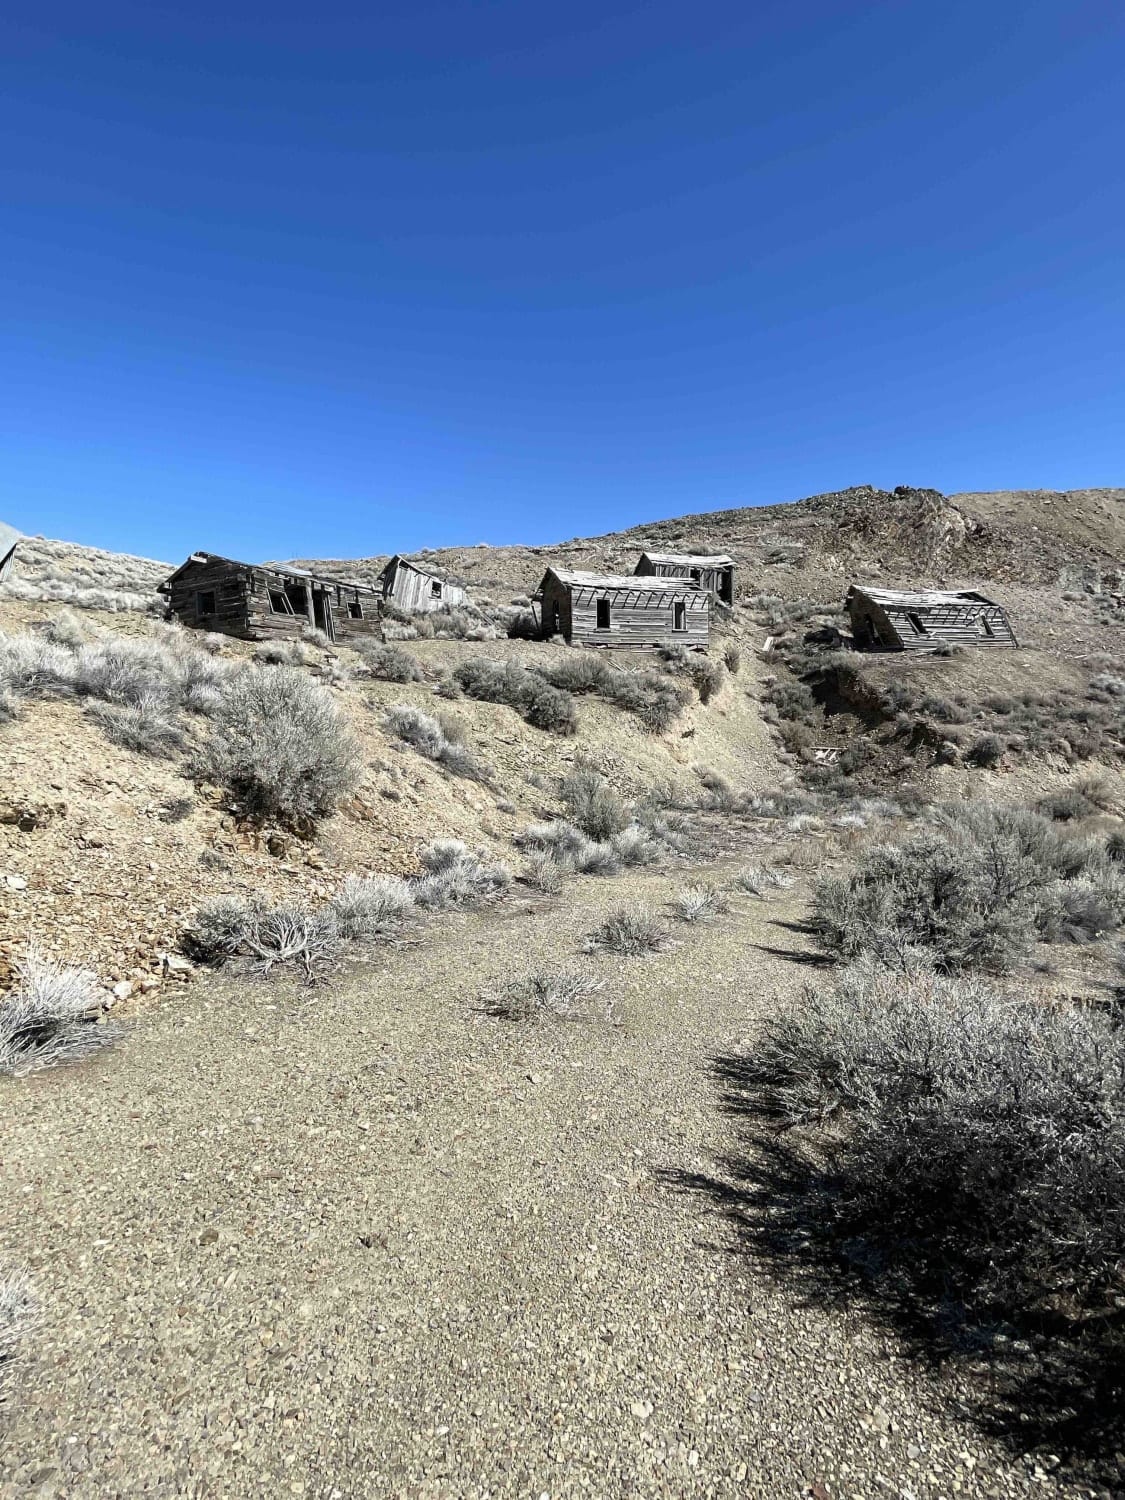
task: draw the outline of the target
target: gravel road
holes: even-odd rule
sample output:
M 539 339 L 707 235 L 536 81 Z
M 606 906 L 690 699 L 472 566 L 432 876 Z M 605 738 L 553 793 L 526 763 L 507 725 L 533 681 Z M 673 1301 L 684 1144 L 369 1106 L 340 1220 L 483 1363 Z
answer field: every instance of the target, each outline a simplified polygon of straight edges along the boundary
M 377 953 L 317 986 L 211 977 L 158 1001 L 117 1051 L 91 1064 L 5 1085 L 3 1259 L 29 1266 L 45 1310 L 2 1435 L 0 1495 L 420 1497 L 712 1496 L 929 1497 L 1078 1494 L 954 1418 L 951 1396 L 855 1316 L 801 1302 L 736 1250 L 725 1220 L 703 1200 L 665 1186 L 666 1169 L 714 1173 L 735 1128 L 719 1107 L 706 1065 L 810 972 L 782 955 L 804 941 L 781 923 L 800 908 L 799 890 L 764 905 L 746 898 L 710 927 L 675 926 L 679 946 L 650 958 L 577 957 L 582 938 L 605 910 L 626 900 L 665 901 L 676 879 L 646 872 L 621 881 L 579 881 L 556 903 L 521 902 L 428 927 L 417 946 Z M 514 973 L 578 963 L 601 972 L 618 1003 L 618 1024 L 517 1024 L 485 1015 L 478 994 Z

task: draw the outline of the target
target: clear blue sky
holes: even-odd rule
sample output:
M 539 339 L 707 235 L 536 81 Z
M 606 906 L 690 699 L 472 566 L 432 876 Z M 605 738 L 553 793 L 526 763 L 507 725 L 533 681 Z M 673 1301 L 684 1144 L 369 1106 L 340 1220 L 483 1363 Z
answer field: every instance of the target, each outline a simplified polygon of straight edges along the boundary
M 776 501 L 862 482 L 965 488 L 1125 484 L 1125 11 L 1118 0 L 784 0 L 568 0 L 409 0 L 52 4 L 10 0 L 0 19 L 0 464 L 0 516 L 23 529 L 176 560 L 197 546 L 241 556 L 353 555 L 442 543 L 566 538 L 687 511 Z

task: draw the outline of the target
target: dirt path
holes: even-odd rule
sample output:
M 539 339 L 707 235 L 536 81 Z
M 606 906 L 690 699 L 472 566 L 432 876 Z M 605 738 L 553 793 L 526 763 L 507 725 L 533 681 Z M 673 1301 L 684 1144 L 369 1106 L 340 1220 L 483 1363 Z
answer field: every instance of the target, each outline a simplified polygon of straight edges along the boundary
M 604 909 L 630 898 L 662 902 L 681 876 L 644 874 L 617 881 L 583 880 L 553 905 L 510 901 L 501 910 L 430 927 L 418 949 L 381 952 L 311 992 L 287 982 L 201 981 L 144 1018 L 120 1051 L 84 1068 L 6 1086 L 3 1257 L 31 1267 L 47 1319 L 22 1376 L 2 1451 L 3 1496 L 370 1496 L 799 1496 L 826 1479 L 834 1496 L 1061 1493 L 951 1419 L 933 1388 L 860 1321 L 796 1302 L 732 1251 L 725 1224 L 699 1200 L 663 1186 L 662 1170 L 713 1171 L 731 1136 L 705 1073 L 709 1057 L 751 1031 L 754 1019 L 810 972 L 781 955 L 805 942 L 782 923 L 799 907 L 799 893 L 763 906 L 747 898 L 710 928 L 675 927 L 683 945 L 650 959 L 575 958 L 582 937 Z M 577 961 L 601 969 L 619 1003 L 620 1024 L 522 1026 L 484 1016 L 475 1003 L 480 990 L 508 975 Z

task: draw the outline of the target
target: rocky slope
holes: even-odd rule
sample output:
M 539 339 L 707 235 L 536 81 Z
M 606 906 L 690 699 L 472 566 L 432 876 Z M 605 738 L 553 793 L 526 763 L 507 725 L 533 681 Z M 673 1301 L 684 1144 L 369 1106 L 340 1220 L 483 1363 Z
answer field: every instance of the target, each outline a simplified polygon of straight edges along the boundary
M 763 789 L 795 779 L 813 742 L 843 748 L 872 729 L 851 712 L 820 720 L 796 736 L 768 723 L 771 686 L 785 662 L 756 654 L 767 633 L 798 634 L 817 603 L 835 609 L 850 578 L 978 584 L 992 588 L 1010 606 L 1023 650 L 980 674 L 976 660 L 891 665 L 892 675 L 932 676 L 909 684 L 912 702 L 935 690 L 970 697 L 1054 684 L 1080 706 L 1090 675 L 1125 671 L 1125 611 L 1114 593 L 1125 548 L 1125 490 L 954 496 L 857 488 L 788 505 L 703 514 L 547 547 L 458 547 L 430 555 L 471 583 L 476 599 L 504 603 L 529 593 L 549 563 L 618 570 L 631 567 L 641 547 L 728 549 L 739 562 L 739 604 L 716 638 L 741 649 L 742 665 L 706 704 L 697 698 L 665 734 L 649 734 L 634 716 L 593 697 L 578 699 L 579 734 L 565 739 L 532 728 L 510 707 L 464 699 L 449 705 L 433 694 L 438 682 L 466 657 L 553 659 L 559 647 L 507 641 L 410 641 L 426 680 L 405 685 L 373 680 L 353 652 L 313 650 L 308 668 L 327 683 L 360 737 L 365 761 L 361 790 L 308 844 L 244 826 L 220 794 L 192 774 L 190 752 L 160 760 L 111 744 L 75 701 L 29 701 L 17 720 L 0 726 L 0 978 L 29 941 L 93 963 L 106 980 L 136 993 L 162 979 L 184 925 L 202 899 L 227 892 L 311 901 L 325 899 L 349 872 L 410 871 L 425 840 L 449 834 L 518 862 L 512 837 L 528 823 L 558 810 L 558 778 L 579 760 L 590 760 L 627 796 L 669 783 L 698 793 L 700 771 L 716 771 L 734 786 Z M 992 796 L 1062 783 L 1076 771 L 1061 753 L 1009 759 L 988 771 L 933 765 L 898 735 L 893 769 L 954 796 L 988 787 Z M 166 572 L 163 564 L 31 539 L 23 563 L 33 584 L 149 591 Z M 386 710 L 400 703 L 449 712 L 492 778 L 484 785 L 454 777 L 397 742 L 384 725 Z M 162 628 L 142 611 L 96 600 L 78 613 L 82 629 L 147 636 Z M 0 632 L 38 631 L 61 612 L 62 603 L 0 592 Z M 374 558 L 317 565 L 354 574 L 378 566 Z M 230 661 L 249 657 L 253 647 L 227 641 L 219 653 Z M 893 712 L 877 726 L 883 738 L 896 735 Z

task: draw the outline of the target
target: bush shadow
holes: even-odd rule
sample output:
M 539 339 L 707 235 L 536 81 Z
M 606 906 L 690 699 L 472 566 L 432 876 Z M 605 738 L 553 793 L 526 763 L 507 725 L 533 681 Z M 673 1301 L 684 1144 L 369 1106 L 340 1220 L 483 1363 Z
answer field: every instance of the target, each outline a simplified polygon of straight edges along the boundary
M 740 1122 L 738 1151 L 716 1159 L 714 1174 L 665 1169 L 657 1175 L 668 1188 L 707 1200 L 735 1233 L 735 1254 L 746 1254 L 804 1304 L 862 1313 L 934 1375 L 957 1373 L 956 1411 L 1020 1457 L 1030 1453 L 1055 1456 L 1068 1479 L 1119 1490 L 1125 1477 L 1125 1297 L 1110 1298 L 1098 1317 L 1061 1305 L 992 1317 L 960 1300 L 956 1245 L 946 1240 L 944 1257 L 931 1254 L 942 1238 L 941 1226 L 920 1217 L 917 1239 L 894 1239 L 870 1225 L 857 1235 L 841 1210 L 847 1186 L 844 1171 L 833 1160 L 830 1135 L 785 1127 L 763 1115 L 756 1104 L 747 1060 L 733 1053 L 714 1057 L 709 1071 L 725 1112 Z

